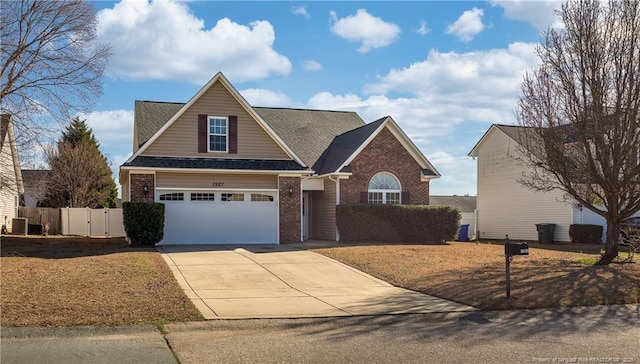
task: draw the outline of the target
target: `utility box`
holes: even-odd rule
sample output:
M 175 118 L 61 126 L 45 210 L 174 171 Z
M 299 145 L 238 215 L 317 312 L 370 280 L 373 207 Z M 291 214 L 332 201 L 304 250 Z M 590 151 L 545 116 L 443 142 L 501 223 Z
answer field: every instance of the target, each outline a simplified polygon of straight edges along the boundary
M 28 233 L 28 219 L 23 217 L 19 217 L 17 218 L 13 218 L 12 221 L 12 234 L 17 235 L 25 235 L 25 237 Z
M 504 245 L 505 247 L 505 255 L 509 256 L 518 255 L 528 255 L 529 253 L 529 248 L 527 243 L 512 243 L 508 242 Z

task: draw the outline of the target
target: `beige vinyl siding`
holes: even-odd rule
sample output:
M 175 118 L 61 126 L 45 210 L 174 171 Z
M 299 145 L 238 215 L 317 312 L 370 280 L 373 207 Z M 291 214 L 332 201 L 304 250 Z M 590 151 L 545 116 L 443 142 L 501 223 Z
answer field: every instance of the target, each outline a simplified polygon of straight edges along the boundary
M 235 99 L 220 82 L 216 82 L 177 120 L 144 151 L 143 155 L 156 156 L 194 156 L 218 158 L 248 158 L 271 159 L 290 159 L 286 154 L 266 132 Z M 198 153 L 198 114 L 226 117 L 234 114 L 238 119 L 238 127 L 237 154 L 231 154 L 218 152 Z
M 569 241 L 568 231 L 573 219 L 572 209 L 571 205 L 562 202 L 562 192 L 554 191 L 547 193 L 532 191 L 521 185 L 518 180 L 526 169 L 522 164 L 515 159 L 518 152 L 516 142 L 494 127 L 485 137 L 478 149 L 478 218 L 477 225 L 480 239 L 503 239 L 507 233 L 511 239 L 538 240 L 538 235 L 535 223 L 556 223 L 554 239 L 558 241 Z
M 122 202 L 125 202 L 130 201 L 129 190 L 129 185 L 127 184 L 121 184 L 121 198 Z
M 277 189 L 278 180 L 276 175 L 261 175 L 239 174 L 221 174 L 199 173 L 184 173 L 156 172 L 156 188 L 210 188 L 223 189 L 228 188 L 251 189 Z
M 310 191 L 311 201 L 311 217 L 313 218 L 310 222 L 310 237 L 316 239 L 336 240 L 336 183 L 328 179 L 324 179 L 324 191 Z

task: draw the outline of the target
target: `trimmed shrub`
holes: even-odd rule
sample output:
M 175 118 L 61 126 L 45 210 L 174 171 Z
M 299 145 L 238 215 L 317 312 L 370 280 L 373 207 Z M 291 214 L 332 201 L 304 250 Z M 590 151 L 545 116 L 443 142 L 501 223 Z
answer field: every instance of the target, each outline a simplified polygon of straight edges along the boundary
M 123 219 L 125 231 L 132 244 L 137 245 L 155 245 L 163 239 L 164 235 L 164 224 L 165 208 L 164 204 L 152 202 L 123 202 Z
M 583 224 L 570 224 L 569 235 L 572 243 L 600 244 L 602 240 L 603 227 L 601 225 Z
M 459 229 L 460 213 L 458 209 L 446 206 L 412 205 L 351 204 L 336 206 L 336 217 L 338 230 L 340 234 L 340 241 L 355 242 L 411 243 L 439 243 L 456 238 Z

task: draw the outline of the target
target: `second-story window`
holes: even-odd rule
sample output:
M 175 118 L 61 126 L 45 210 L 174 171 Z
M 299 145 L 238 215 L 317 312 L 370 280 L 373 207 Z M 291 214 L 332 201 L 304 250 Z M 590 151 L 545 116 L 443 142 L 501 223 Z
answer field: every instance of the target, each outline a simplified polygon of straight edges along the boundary
M 228 119 L 225 117 L 210 116 L 208 119 L 209 129 L 209 151 L 214 152 L 228 152 Z

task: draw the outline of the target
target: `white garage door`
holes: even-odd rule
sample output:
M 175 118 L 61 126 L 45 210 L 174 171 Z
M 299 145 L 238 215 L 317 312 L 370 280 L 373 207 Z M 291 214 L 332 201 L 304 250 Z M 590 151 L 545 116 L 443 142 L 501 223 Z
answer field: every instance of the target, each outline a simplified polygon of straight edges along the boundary
M 191 191 L 159 190 L 156 197 L 156 201 L 165 204 L 165 221 L 164 238 L 160 244 L 220 244 L 239 243 L 243 244 L 278 243 L 278 218 L 277 193 L 273 191 Z

